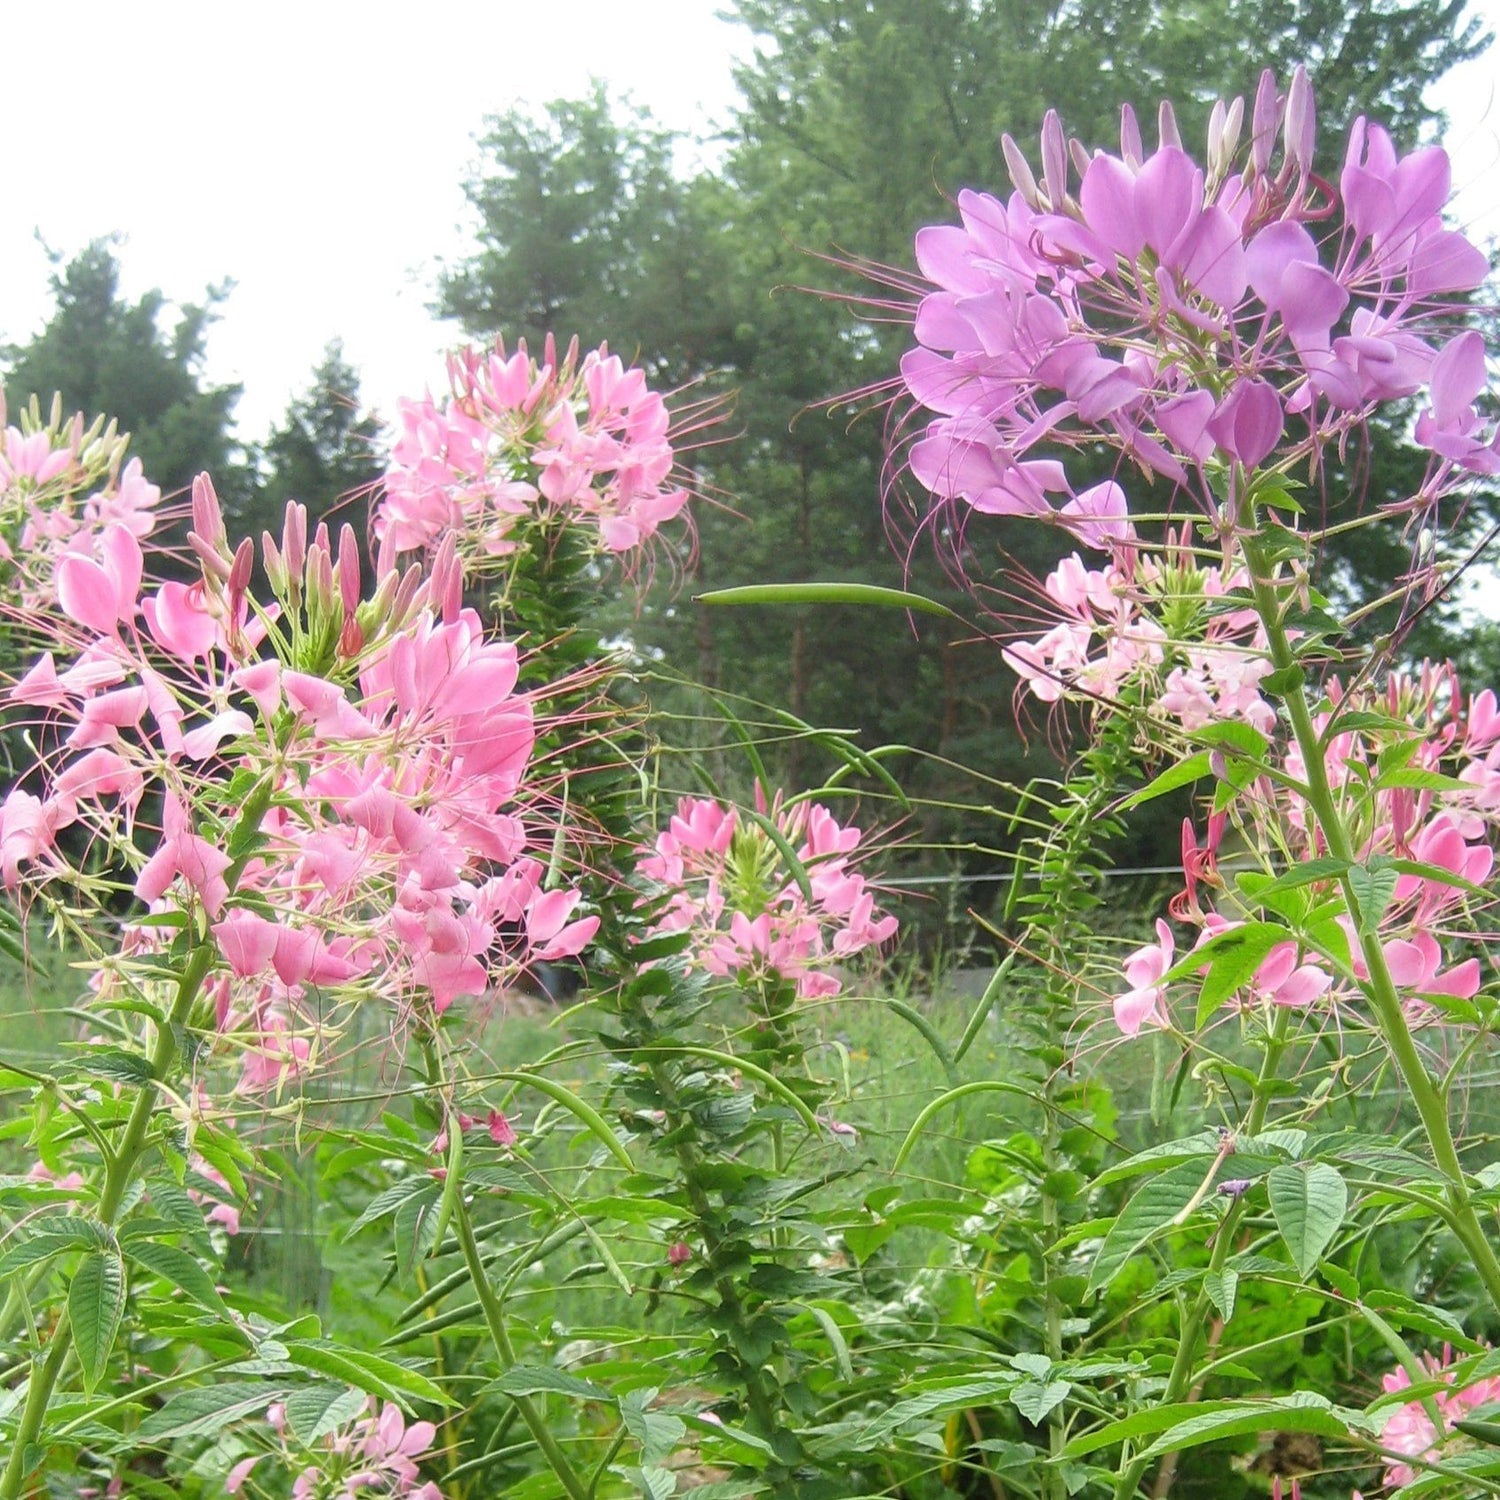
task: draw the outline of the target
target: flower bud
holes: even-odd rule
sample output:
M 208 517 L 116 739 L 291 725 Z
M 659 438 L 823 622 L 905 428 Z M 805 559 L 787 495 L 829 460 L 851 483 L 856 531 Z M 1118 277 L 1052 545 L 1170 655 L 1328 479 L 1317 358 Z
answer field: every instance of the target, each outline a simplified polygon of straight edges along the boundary
M 282 551 L 288 573 L 293 578 L 300 579 L 303 573 L 306 553 L 306 535 L 307 515 L 305 507 L 289 500 L 285 510 L 282 540 Z
M 205 471 L 195 478 L 192 485 L 192 509 L 193 531 L 211 547 L 220 552 L 226 561 L 231 556 L 221 507 L 210 476 Z
M 1305 67 L 1299 64 L 1293 75 L 1286 102 L 1284 134 L 1285 155 L 1301 175 L 1307 175 L 1312 169 L 1315 146 L 1316 124 L 1315 105 L 1311 86 Z
M 1062 124 L 1058 111 L 1049 108 L 1044 118 L 1041 139 L 1043 178 L 1052 212 L 1061 212 L 1067 193 L 1067 148 Z
M 1159 107 L 1158 118 L 1158 132 L 1160 148 L 1182 149 L 1182 141 L 1173 107 L 1169 100 L 1162 100 Z
M 263 531 L 261 541 L 263 565 L 272 590 L 280 598 L 285 594 L 287 579 L 286 569 L 281 555 L 269 531 Z
M 1041 198 L 1038 186 L 1024 154 L 1010 135 L 1006 132 L 1001 138 L 1002 153 L 1014 187 L 1028 205 L 1034 209 L 1041 208 Z
M 338 578 L 345 614 L 352 616 L 359 603 L 361 590 L 360 564 L 357 540 L 353 528 L 345 522 L 341 530 L 338 555 Z
M 1261 176 L 1268 176 L 1271 153 L 1279 120 L 1279 102 L 1274 73 L 1267 68 L 1261 75 L 1257 90 L 1252 119 L 1251 164 L 1254 174 Z
M 1126 164 L 1134 171 L 1138 171 L 1145 160 L 1145 154 L 1138 119 L 1132 106 L 1126 102 L 1121 109 L 1121 155 Z

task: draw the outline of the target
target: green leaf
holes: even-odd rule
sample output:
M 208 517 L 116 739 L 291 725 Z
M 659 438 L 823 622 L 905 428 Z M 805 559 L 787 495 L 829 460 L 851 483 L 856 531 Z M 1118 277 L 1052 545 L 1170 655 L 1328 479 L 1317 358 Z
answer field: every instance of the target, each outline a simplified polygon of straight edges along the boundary
M 687 1428 L 682 1420 L 670 1414 L 650 1411 L 646 1408 L 656 1394 L 655 1388 L 639 1388 L 621 1398 L 619 1405 L 622 1424 L 640 1446 L 643 1465 L 654 1465 L 669 1457 L 686 1434 Z
M 808 582 L 742 586 L 712 591 L 694 596 L 694 602 L 715 605 L 771 605 L 831 604 L 889 607 L 916 611 L 954 619 L 962 618 L 941 603 L 910 592 L 866 584 L 833 582 L 829 583 Z
M 393 1213 L 408 1199 L 430 1191 L 434 1185 L 431 1178 L 419 1176 L 406 1179 L 385 1189 L 369 1202 L 365 1209 L 344 1234 L 345 1239 L 351 1238 L 363 1228 Z
M 1040 1425 L 1049 1413 L 1063 1401 L 1071 1390 L 1071 1383 L 1065 1380 L 1057 1380 L 1045 1383 L 1038 1381 L 1026 1381 L 1011 1392 L 1009 1399 L 1026 1419 L 1036 1425 Z
M 1348 1206 L 1348 1189 L 1338 1171 L 1325 1161 L 1276 1167 L 1268 1176 L 1268 1188 L 1272 1210 L 1279 1230 L 1302 1277 L 1307 1277 L 1315 1267 L 1341 1225 Z
M 1239 1272 L 1227 1268 L 1219 1271 L 1210 1270 L 1205 1274 L 1204 1283 L 1205 1290 L 1226 1325 L 1233 1317 Z
M 103 1224 L 79 1216 L 52 1214 L 34 1221 L 37 1231 L 13 1246 L 0 1260 L 0 1280 L 6 1279 L 16 1271 L 38 1263 L 58 1254 L 77 1249 L 110 1249 L 114 1240 Z
M 96 1249 L 85 1256 L 70 1284 L 67 1303 L 70 1323 L 86 1389 L 91 1393 L 104 1372 L 123 1316 L 126 1296 L 124 1266 L 119 1251 Z
M 1223 1002 L 1251 978 L 1273 948 L 1290 939 L 1288 930 L 1276 924 L 1249 923 L 1218 934 L 1205 948 L 1213 947 L 1213 955 L 1201 987 L 1196 1016 L 1196 1026 L 1201 1029 Z
M 423 1260 L 436 1242 L 444 1190 L 438 1183 L 429 1180 L 424 1191 L 406 1196 L 396 1209 L 393 1221 L 393 1235 L 398 1274 L 403 1282 L 411 1280 L 415 1266 Z M 452 1128 L 455 1134 L 459 1134 L 456 1123 Z
M 1310 1392 L 1300 1391 L 1279 1399 L 1253 1403 L 1235 1403 L 1226 1409 L 1190 1417 L 1165 1431 L 1140 1457 L 1149 1459 L 1230 1437 L 1269 1431 L 1304 1431 L 1335 1440 L 1347 1440 L 1351 1427 L 1366 1425 L 1362 1414 L 1335 1407 L 1325 1398 Z
M 321 1438 L 361 1414 L 367 1406 L 368 1398 L 363 1390 L 340 1384 L 328 1384 L 321 1382 L 297 1388 L 287 1396 L 284 1403 L 285 1415 L 293 1433 L 303 1445 L 311 1447 Z
M 641 1467 L 627 1467 L 618 1471 L 631 1482 L 635 1484 L 642 1500 L 669 1500 L 677 1492 L 677 1474 L 671 1470 L 648 1465 Z
M 409 1397 L 445 1406 L 453 1404 L 451 1398 L 427 1377 L 403 1365 L 364 1350 L 346 1349 L 327 1341 L 296 1341 L 287 1343 L 287 1358 L 290 1363 L 345 1382 L 382 1399 L 409 1407 Z
M 152 1075 L 151 1061 L 143 1055 L 112 1047 L 90 1047 L 79 1060 L 80 1071 L 109 1080 L 136 1086 L 150 1082 Z
M 1128 1177 L 1194 1160 L 1208 1161 L 1218 1154 L 1220 1143 L 1218 1131 L 1206 1130 L 1194 1135 L 1155 1145 L 1135 1154 L 1098 1175 L 1094 1180 L 1094 1186 L 1099 1187 Z
M 519 1364 L 506 1371 L 495 1383 L 495 1388 L 511 1395 L 526 1396 L 544 1393 L 566 1395 L 574 1398 L 608 1402 L 612 1399 L 609 1392 L 602 1387 L 586 1379 L 550 1366 Z
M 1126 1204 L 1110 1228 L 1091 1268 L 1086 1290 L 1091 1292 L 1106 1288 L 1129 1260 L 1153 1238 L 1172 1223 L 1203 1187 L 1207 1173 L 1202 1162 L 1190 1161 L 1169 1169 L 1141 1186 Z
M 1116 810 L 1125 811 L 1160 797 L 1212 774 L 1211 756 L 1206 750 L 1187 757 L 1170 766 L 1151 781 L 1116 805 Z
M 218 1314 L 228 1322 L 229 1314 L 209 1274 L 195 1257 L 176 1247 L 145 1239 L 127 1238 L 124 1242 L 124 1250 L 129 1259 L 180 1289 L 200 1305 Z
M 175 1394 L 158 1410 L 147 1416 L 134 1435 L 137 1440 L 151 1446 L 163 1445 L 169 1441 L 205 1434 L 216 1434 L 235 1421 L 246 1416 L 262 1414 L 273 1403 L 288 1396 L 288 1387 L 285 1382 L 230 1382 L 215 1383 Z
M 1399 876 L 1395 868 L 1387 866 L 1372 869 L 1354 864 L 1348 871 L 1347 877 L 1357 910 L 1355 914 L 1361 935 L 1373 935 L 1393 896 Z
M 1299 864 L 1265 885 L 1250 889 L 1241 876 L 1237 883 L 1253 902 L 1261 903 L 1283 892 L 1292 890 L 1320 881 L 1336 879 L 1350 869 L 1349 860 L 1328 856 L 1323 856 Z
M 998 1375 L 990 1377 L 947 1380 L 931 1388 L 897 1402 L 879 1417 L 866 1425 L 859 1435 L 860 1446 L 885 1440 L 909 1424 L 973 1406 L 990 1406 L 997 1397 L 1008 1395 L 1017 1383 L 1013 1375 Z

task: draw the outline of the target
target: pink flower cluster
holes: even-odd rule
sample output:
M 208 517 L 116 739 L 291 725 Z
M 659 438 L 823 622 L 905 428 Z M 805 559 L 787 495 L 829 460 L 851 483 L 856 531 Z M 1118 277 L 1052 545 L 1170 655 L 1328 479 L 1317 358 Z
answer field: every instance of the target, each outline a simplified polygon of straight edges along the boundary
M 367 1414 L 320 1439 L 315 1460 L 305 1464 L 287 1447 L 290 1434 L 284 1404 L 275 1402 L 266 1412 L 266 1421 L 282 1447 L 283 1465 L 289 1469 L 303 1463 L 292 1486 L 293 1500 L 374 1500 L 377 1496 L 399 1500 L 442 1500 L 442 1493 L 435 1481 L 422 1481 L 417 1462 L 430 1452 L 436 1431 L 433 1423 L 421 1420 L 408 1425 L 399 1407 L 387 1401 L 377 1413 L 372 1400 Z M 225 1479 L 225 1491 L 231 1495 L 238 1494 L 257 1465 L 270 1455 L 261 1453 L 233 1465 Z
M 1414 1400 L 1397 1407 L 1385 1422 L 1378 1440 L 1384 1449 L 1407 1457 L 1436 1460 L 1464 1445 L 1465 1438 L 1440 1435 L 1421 1401 Z M 1500 1377 L 1491 1377 L 1453 1390 L 1452 1350 L 1446 1346 L 1440 1359 L 1429 1353 L 1421 1358 L 1428 1379 L 1445 1382 L 1447 1388 L 1434 1393 L 1433 1402 L 1447 1429 L 1482 1405 L 1500 1402 Z M 1397 1488 L 1414 1483 L 1422 1471 L 1409 1463 L 1388 1461 L 1384 1477 L 1385 1486 Z M 1410 1388 L 1413 1382 L 1404 1367 L 1382 1376 L 1383 1390 L 1390 1395 Z
M 1347 693 L 1336 680 L 1327 686 L 1332 707 L 1314 719 L 1325 740 L 1325 771 L 1351 822 L 1358 864 L 1378 868 L 1382 861 L 1402 861 L 1415 868 L 1393 866 L 1389 896 L 1379 914 L 1377 938 L 1384 962 L 1413 1023 L 1429 1019 L 1436 1001 L 1473 999 L 1481 983 L 1481 961 L 1473 956 L 1449 964 L 1446 943 L 1466 933 L 1461 919 L 1494 870 L 1494 838 L 1500 822 L 1500 709 L 1488 688 L 1465 701 L 1452 669 L 1428 668 L 1410 676 L 1393 675 L 1383 693 Z M 1342 912 L 1317 949 L 1289 940 L 1272 947 L 1239 991 L 1245 1003 L 1307 1007 L 1321 999 L 1351 1000 L 1371 976 L 1355 922 Z M 1249 813 L 1241 828 L 1249 852 L 1260 852 L 1271 868 L 1293 869 L 1329 853 L 1307 828 L 1304 803 L 1281 782 L 1260 776 L 1248 789 L 1242 803 Z M 1230 895 L 1217 866 L 1228 814 L 1212 816 L 1201 848 L 1191 819 L 1183 827 L 1184 891 L 1172 902 L 1172 915 L 1199 929 L 1199 944 L 1242 925 L 1243 915 L 1204 907 L 1210 891 L 1228 908 Z M 1169 1024 L 1164 977 L 1178 959 L 1171 927 L 1159 919 L 1156 943 L 1133 952 L 1123 963 L 1127 988 L 1112 1002 L 1119 1029 L 1133 1036 L 1144 1026 Z M 1294 747 L 1283 755 L 1278 771 L 1300 781 L 1306 769 Z M 1334 716 L 1359 715 L 1362 727 L 1340 731 Z
M 454 532 L 467 565 L 478 566 L 514 551 L 525 526 L 554 523 L 582 526 L 609 553 L 628 554 L 649 541 L 661 525 L 683 511 L 688 492 L 670 484 L 674 460 L 668 409 L 661 395 L 648 389 L 643 371 L 627 367 L 603 345 L 579 360 L 576 340 L 561 358 L 549 336 L 541 363 L 531 357 L 523 340 L 509 357 L 500 343 L 490 354 L 470 348 L 449 357 L 450 397 L 400 403 L 400 429 L 374 521 L 384 558 L 433 547 L 444 534 Z
M 873 893 L 852 865 L 862 836 L 858 828 L 839 824 L 824 806 L 803 801 L 787 808 L 779 799 L 768 809 L 758 791 L 757 819 L 710 799 L 683 798 L 652 852 L 639 862 L 640 875 L 655 885 L 647 900 L 654 905 L 666 894 L 667 904 L 656 931 L 690 933 L 689 961 L 708 973 L 749 985 L 767 977 L 791 983 L 804 1000 L 840 993 L 835 964 L 888 940 L 897 929 L 896 917 L 877 912 Z M 772 822 L 805 870 L 805 890 L 759 819 Z
M 1264 654 L 1265 637 L 1253 608 L 1224 608 L 1226 596 L 1245 587 L 1244 571 L 1199 567 L 1184 533 L 1162 554 L 1141 550 L 1126 514 L 1123 492 L 1111 481 L 1080 497 L 1116 520 L 1119 530 L 1107 537 L 1113 561 L 1093 570 L 1074 552 L 1045 579 L 1043 593 L 1060 621 L 1035 640 L 1014 642 L 1001 653 L 1027 692 L 1043 703 L 1079 698 L 1097 705 L 1129 700 L 1159 718 L 1191 731 L 1228 719 L 1240 720 L 1267 734 L 1275 726 L 1275 712 L 1258 689 L 1271 667 Z
M 987 513 L 1053 518 L 1077 529 L 1058 499 L 1072 495 L 1062 463 L 1034 452 L 1041 445 L 1108 442 L 1152 474 L 1183 486 L 1195 472 L 1206 509 L 1218 508 L 1206 471 L 1226 468 L 1230 514 L 1243 480 L 1279 450 L 1282 468 L 1356 427 L 1381 402 L 1427 393 L 1417 436 L 1434 457 L 1419 503 L 1431 504 L 1457 472 L 1500 473 L 1500 439 L 1484 428 L 1474 406 L 1486 383 L 1482 340 L 1472 331 L 1438 342 L 1441 299 L 1477 289 L 1489 271 L 1485 256 L 1440 218 L 1450 187 L 1448 158 L 1435 146 L 1399 158 L 1386 131 L 1360 119 L 1351 133 L 1336 200 L 1311 171 L 1315 125 L 1311 86 L 1299 68 L 1284 99 L 1267 72 L 1254 101 L 1247 157 L 1238 154 L 1243 102 L 1215 108 L 1205 169 L 1184 151 L 1170 107 L 1163 104 L 1159 148 L 1147 155 L 1134 114 L 1125 109 L 1118 156 L 1067 141 L 1055 111 L 1043 126 L 1041 182 L 1008 137 L 1005 151 L 1017 189 L 1007 203 L 971 190 L 958 196 L 963 227 L 928 227 L 917 236 L 918 265 L 936 288 L 919 304 L 915 348 L 901 365 L 907 392 L 937 416 L 909 449 L 910 470 L 927 490 Z M 1289 418 L 1305 424 L 1305 438 L 1283 445 Z M 1272 162 L 1278 131 L 1285 141 L 1279 167 Z
M 44 712 L 60 745 L 36 791 L 14 787 L 0 807 L 0 870 L 13 890 L 24 869 L 33 888 L 70 869 L 56 835 L 75 824 L 124 841 L 113 853 L 136 864 L 134 895 L 158 912 L 185 912 L 209 925 L 221 963 L 211 982 L 218 1028 L 239 1040 L 243 1088 L 269 1088 L 309 1060 L 303 1002 L 324 988 L 379 995 L 399 1007 L 444 1008 L 488 988 L 490 969 L 576 955 L 593 935 L 598 918 L 575 916 L 579 893 L 549 886 L 526 815 L 538 811 L 525 783 L 536 733 L 532 700 L 516 691 L 519 659 L 512 644 L 486 641 L 479 616 L 461 606 L 461 579 L 451 546 L 439 550 L 425 579 L 416 568 L 379 577 L 373 599 L 361 598 L 358 553 L 347 527 L 336 554 L 324 529 L 308 545 L 304 513 L 290 506 L 281 547 L 267 546 L 267 569 L 281 600 L 266 608 L 249 599 L 249 544 L 230 552 L 210 485 L 196 486 L 194 545 L 205 565 L 201 585 L 167 585 L 142 600 L 142 554 L 133 534 L 117 523 L 104 529 L 98 560 L 70 554 L 58 568 L 57 600 L 74 625 L 72 660 L 61 670 L 48 652 L 9 690 L 8 699 Z M 163 818 L 143 860 L 128 836 L 147 789 L 161 789 Z M 244 851 L 238 865 L 226 846 L 252 786 L 270 796 L 257 827 L 236 830 Z
M 139 459 L 123 463 L 125 443 L 99 421 L 86 430 L 81 414 L 64 421 L 59 401 L 45 426 L 31 413 L 21 429 L 5 426 L 0 441 L 0 577 L 23 611 L 50 607 L 56 575 L 64 558 L 94 559 L 109 527 L 121 527 L 140 541 L 152 532 L 161 491 L 144 478 Z M 5 423 L 4 404 L 0 399 L 0 427 Z

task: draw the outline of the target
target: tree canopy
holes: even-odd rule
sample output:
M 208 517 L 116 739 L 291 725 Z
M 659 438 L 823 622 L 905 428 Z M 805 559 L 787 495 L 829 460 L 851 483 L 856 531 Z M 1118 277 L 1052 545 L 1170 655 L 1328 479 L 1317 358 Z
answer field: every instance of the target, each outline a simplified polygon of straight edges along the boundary
M 165 494 L 187 489 L 197 471 L 209 469 L 227 496 L 241 492 L 248 477 L 232 428 L 232 411 L 242 391 L 238 385 L 215 386 L 205 382 L 203 364 L 206 333 L 231 285 L 210 288 L 201 303 L 174 306 L 156 289 L 133 302 L 120 294 L 120 266 L 111 238 L 95 239 L 67 263 L 55 252 L 51 288 L 55 306 L 47 325 L 28 344 L 0 349 L 7 403 L 16 409 L 36 394 L 44 408 L 60 392 L 65 406 L 93 417 L 105 413 L 132 437 L 131 452 Z

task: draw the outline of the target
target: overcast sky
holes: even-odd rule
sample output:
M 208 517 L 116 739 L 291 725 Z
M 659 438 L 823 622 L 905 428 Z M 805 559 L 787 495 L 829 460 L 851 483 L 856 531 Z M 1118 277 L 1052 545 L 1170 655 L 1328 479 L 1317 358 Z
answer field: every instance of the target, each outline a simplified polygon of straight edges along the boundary
M 46 319 L 50 266 L 35 234 L 70 256 L 95 236 L 119 231 L 125 290 L 133 296 L 157 286 L 175 301 L 192 301 L 228 277 L 236 285 L 208 339 L 210 375 L 246 386 L 237 414 L 243 435 L 260 436 L 310 374 L 329 338 L 342 335 L 347 358 L 362 371 L 364 399 L 389 412 L 396 396 L 441 381 L 440 351 L 456 338 L 427 315 L 438 258 L 462 255 L 467 207 L 461 191 L 484 115 L 586 93 L 592 75 L 628 92 L 667 126 L 700 133 L 733 102 L 732 51 L 743 33 L 716 17 L 717 0 L 454 0 L 418 5 L 272 0 L 230 5 L 220 0 L 75 0 L 66 9 L 20 0 L 4 6 L 6 158 L 0 232 L 0 341 L 25 341 Z
M 238 6 L 219 0 L 75 0 L 64 10 L 35 0 L 15 0 L 4 7 L 6 157 L 4 213 L 0 215 L 0 341 L 25 341 L 45 322 L 49 265 L 35 234 L 69 256 L 94 236 L 120 231 L 125 291 L 134 297 L 154 286 L 176 301 L 198 300 L 206 286 L 231 278 L 236 286 L 209 337 L 209 375 L 246 386 L 237 414 L 243 437 L 261 437 L 337 334 L 362 375 L 364 400 L 389 415 L 397 396 L 441 381 L 440 351 L 457 336 L 427 315 L 438 260 L 464 253 L 467 210 L 461 188 L 485 114 L 585 93 L 592 74 L 629 93 L 667 126 L 703 135 L 730 115 L 734 50 L 749 50 L 743 30 L 717 18 L 718 0 L 458 0 L 402 7 L 335 0 L 262 0 Z M 1452 116 L 1457 181 L 1471 184 L 1459 213 L 1492 234 L 1500 227 L 1500 69 L 1492 57 L 1455 74 L 1439 100 Z M 1475 6 L 1499 30 L 1500 0 Z

